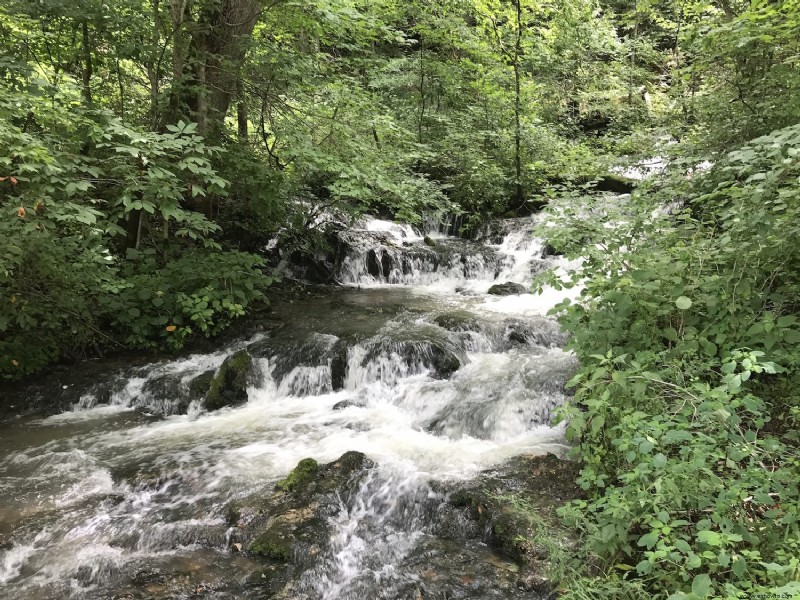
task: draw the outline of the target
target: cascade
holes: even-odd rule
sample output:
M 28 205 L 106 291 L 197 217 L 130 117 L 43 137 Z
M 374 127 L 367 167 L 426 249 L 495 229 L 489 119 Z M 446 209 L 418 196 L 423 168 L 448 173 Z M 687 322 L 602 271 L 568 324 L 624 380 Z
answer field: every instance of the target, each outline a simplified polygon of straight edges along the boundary
M 470 241 L 450 236 L 459 224 L 428 222 L 422 229 L 367 217 L 340 236 L 347 251 L 335 273 L 341 288 L 274 306 L 275 320 L 216 352 L 130 367 L 113 366 L 92 385 L 65 384 L 75 396 L 70 409 L 50 416 L 25 416 L 0 423 L 0 597 L 16 600 L 47 598 L 179 598 L 198 592 L 209 598 L 262 598 L 274 595 L 302 599 L 418 598 L 423 588 L 447 597 L 531 598 L 526 591 L 492 584 L 494 554 L 478 541 L 482 534 L 448 503 L 448 486 L 468 481 L 518 455 L 563 450 L 563 430 L 550 426 L 552 411 L 566 399 L 564 386 L 575 367 L 575 357 L 561 349 L 566 339 L 547 312 L 562 296 L 555 292 L 498 296 L 487 293 L 497 283 L 517 283 L 527 292 L 536 273 L 563 266 L 532 234 L 535 218 L 502 221 Z M 244 350 L 250 357 L 243 401 L 208 410 L 195 386 L 200 377 L 212 378 L 233 354 Z M 314 458 L 323 476 L 308 489 L 276 493 L 276 486 L 303 458 Z M 296 543 L 291 549 L 261 544 L 276 556 L 265 557 L 250 549 L 266 528 L 281 526 Z M 353 452 L 365 457 L 335 489 L 330 486 Z M 457 561 L 472 567 L 478 578 L 468 594 Z M 432 563 L 439 572 L 434 582 L 422 576 Z

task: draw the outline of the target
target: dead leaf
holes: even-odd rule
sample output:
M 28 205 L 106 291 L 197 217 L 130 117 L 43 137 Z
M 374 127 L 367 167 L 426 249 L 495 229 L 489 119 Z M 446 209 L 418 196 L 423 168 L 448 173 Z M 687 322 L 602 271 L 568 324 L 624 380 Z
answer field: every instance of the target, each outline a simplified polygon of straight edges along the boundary
M 20 364 L 18 362 L 16 359 L 12 359 L 11 362 L 12 365 L 16 367 Z
M 172 332 L 176 331 L 177 327 L 178 326 L 172 325 L 170 325 L 166 327 L 166 331 L 171 332 Z
M 17 211 L 17 216 L 20 218 L 24 218 L 26 214 L 26 211 L 24 207 L 20 206 Z

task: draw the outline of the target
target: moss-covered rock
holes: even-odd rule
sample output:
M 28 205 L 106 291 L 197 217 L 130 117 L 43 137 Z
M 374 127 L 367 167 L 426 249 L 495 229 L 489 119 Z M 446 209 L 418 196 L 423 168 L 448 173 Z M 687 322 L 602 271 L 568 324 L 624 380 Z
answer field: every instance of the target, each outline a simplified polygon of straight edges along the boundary
M 252 370 L 252 357 L 244 350 L 240 350 L 225 360 L 212 378 L 203 403 L 204 408 L 209 411 L 217 410 L 227 406 L 237 406 L 243 404 L 247 401 L 247 388 L 249 376 Z
M 297 580 L 301 573 L 315 564 L 315 557 L 324 552 L 331 536 L 330 519 L 340 511 L 342 502 L 351 503 L 363 477 L 374 464 L 360 452 L 347 452 L 334 462 L 319 465 L 314 459 L 304 459 L 279 485 L 273 493 L 259 493 L 231 502 L 225 511 L 229 544 L 245 550 L 245 558 L 262 562 L 263 568 L 256 569 L 248 579 L 249 584 L 258 586 L 263 592 L 263 597 L 293 597 L 290 592 L 291 582 Z
M 298 491 L 312 482 L 319 472 L 319 464 L 312 458 L 307 458 L 300 461 L 296 467 L 290 472 L 288 476 L 277 483 L 277 488 L 286 491 Z
M 432 239 L 431 237 L 427 236 L 425 236 L 423 240 L 426 245 L 430 247 L 434 248 L 438 246 L 437 242 Z

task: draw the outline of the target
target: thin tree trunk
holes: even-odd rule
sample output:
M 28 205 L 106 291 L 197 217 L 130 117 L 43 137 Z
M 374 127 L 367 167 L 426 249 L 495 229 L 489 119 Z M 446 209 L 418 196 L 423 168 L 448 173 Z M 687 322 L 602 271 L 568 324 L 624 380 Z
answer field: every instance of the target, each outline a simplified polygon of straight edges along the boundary
M 423 131 L 426 108 L 425 85 L 424 52 L 424 40 L 420 36 L 419 67 L 419 82 L 420 104 L 418 123 L 418 142 L 423 144 Z
M 513 62 L 515 85 L 514 116 L 515 118 L 515 200 L 520 207 L 524 202 L 524 192 L 522 182 L 522 169 L 521 146 L 522 135 L 521 116 L 521 66 L 523 29 L 521 0 L 514 0 L 514 4 L 516 11 L 516 37 L 514 53 L 514 64 Z
M 240 78 L 237 87 L 238 102 L 237 105 L 237 117 L 238 135 L 239 139 L 242 143 L 246 143 L 249 139 L 249 122 L 248 109 L 245 96 L 244 95 L 244 86 Z
M 187 12 L 190 7 L 191 0 L 170 0 L 170 15 L 173 29 L 172 68 L 172 78 L 166 119 L 168 123 L 173 123 L 178 121 L 180 117 L 185 76 L 184 70 L 185 66 L 187 45 L 185 24 Z
M 124 83 L 120 63 L 118 58 L 116 64 L 117 80 L 119 89 L 120 99 L 120 117 L 124 122 L 125 116 L 125 96 Z
M 92 52 L 89 31 L 88 20 L 84 18 L 81 24 L 82 32 L 82 43 L 83 59 L 84 63 L 82 71 L 82 79 L 83 85 L 82 90 L 82 94 L 87 105 L 91 106 L 93 102 L 91 88 L 91 80 L 93 72 Z
M 150 86 L 150 124 L 151 130 L 157 130 L 159 121 L 158 99 L 159 93 L 159 76 L 157 69 L 158 56 L 160 51 L 160 0 L 151 0 L 152 20 L 151 49 L 147 64 L 147 73 Z

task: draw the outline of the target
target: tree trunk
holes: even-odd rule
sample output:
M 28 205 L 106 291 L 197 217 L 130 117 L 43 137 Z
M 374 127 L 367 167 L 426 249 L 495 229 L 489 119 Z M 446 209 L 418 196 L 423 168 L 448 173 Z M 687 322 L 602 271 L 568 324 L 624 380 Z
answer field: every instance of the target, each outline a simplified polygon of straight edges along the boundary
M 516 14 L 516 35 L 513 64 L 515 84 L 514 112 L 515 124 L 515 199 L 517 206 L 521 206 L 524 202 L 524 192 L 522 182 L 522 169 L 521 146 L 522 135 L 521 116 L 521 66 L 523 29 L 521 0 L 513 0 Z
M 160 50 L 160 0 L 151 0 L 152 18 L 152 24 L 151 45 L 150 54 L 147 60 L 147 73 L 150 86 L 150 126 L 152 130 L 157 130 L 159 121 L 158 99 L 159 93 L 159 77 L 157 64 Z
M 201 8 L 192 41 L 192 58 L 195 63 L 195 74 L 199 87 L 194 104 L 199 118 L 205 120 L 205 134 L 215 142 L 223 132 L 224 120 L 237 89 L 240 69 L 245 57 L 249 41 L 262 8 L 260 0 L 205 0 Z
M 244 92 L 244 87 L 240 78 L 237 87 L 237 94 L 238 98 L 237 107 L 237 121 L 238 135 L 240 142 L 247 143 L 249 139 L 249 122 L 248 109 Z
M 426 108 L 425 85 L 424 52 L 424 41 L 422 37 L 420 37 L 419 64 L 419 84 L 420 104 L 418 122 L 418 142 L 423 144 L 423 131 Z
M 83 59 L 84 63 L 82 71 L 82 95 L 87 106 L 91 106 L 93 102 L 91 88 L 91 80 L 93 72 L 92 52 L 89 31 L 88 20 L 84 18 L 81 23 L 82 35 L 82 43 Z
M 181 113 L 185 76 L 184 70 L 185 66 L 187 49 L 185 24 L 188 19 L 186 15 L 190 16 L 191 0 L 170 0 L 170 13 L 173 30 L 172 73 L 172 81 L 170 91 L 168 109 L 166 119 L 168 123 L 178 122 Z

